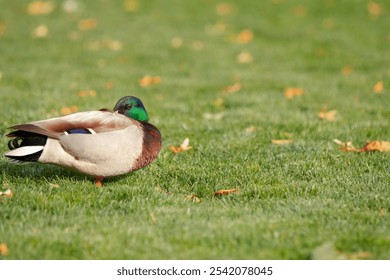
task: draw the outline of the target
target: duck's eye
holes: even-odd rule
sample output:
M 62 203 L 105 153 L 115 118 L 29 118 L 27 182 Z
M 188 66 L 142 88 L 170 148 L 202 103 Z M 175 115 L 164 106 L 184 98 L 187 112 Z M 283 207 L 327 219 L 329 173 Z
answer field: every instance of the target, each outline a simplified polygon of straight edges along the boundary
M 130 110 L 133 106 L 132 104 L 126 104 L 126 110 Z

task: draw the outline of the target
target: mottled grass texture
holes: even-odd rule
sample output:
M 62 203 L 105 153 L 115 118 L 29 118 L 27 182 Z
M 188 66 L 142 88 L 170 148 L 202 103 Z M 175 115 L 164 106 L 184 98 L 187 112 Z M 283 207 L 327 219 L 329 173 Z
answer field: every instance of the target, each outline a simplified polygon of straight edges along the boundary
M 120 97 L 131 94 L 141 97 L 148 111 L 151 122 L 158 126 L 164 137 L 163 149 L 157 161 L 148 167 L 129 175 L 105 181 L 102 189 L 95 188 L 91 179 L 55 166 L 33 164 L 14 166 L 2 158 L 0 162 L 0 191 L 11 189 L 14 194 L 12 198 L 0 197 L 0 242 L 8 247 L 8 253 L 0 254 L 0 259 L 290 259 L 341 258 L 390 259 L 390 152 L 354 153 L 341 152 L 332 140 L 351 141 L 358 148 L 370 140 L 390 141 L 390 38 L 390 3 L 386 1 L 301 1 L 249 0 L 227 1 L 224 7 L 217 1 L 133 1 L 75 0 L 76 6 L 68 6 L 72 1 L 51 1 L 54 9 L 43 15 L 32 15 L 27 12 L 29 1 L 0 1 L 0 101 L 1 135 L 5 135 L 10 125 L 56 116 L 72 108 L 81 111 L 112 107 Z M 170 152 L 169 145 L 179 145 L 188 136 L 192 150 L 177 154 Z M 336 121 L 319 120 L 318 113 L 324 108 L 337 111 Z M 283 96 L 286 88 L 303 89 L 303 95 L 288 99 Z M 146 75 L 161 78 L 154 84 L 141 87 L 138 81 Z M 238 193 L 212 198 L 215 190 L 239 188 Z M 271 144 L 271 139 L 293 139 L 292 143 L 284 145 Z M 7 151 L 7 138 L 1 137 L 0 153 Z M 378 94 L 373 92 L 374 84 L 383 81 L 383 88 Z M 194 194 L 201 202 L 185 198 Z

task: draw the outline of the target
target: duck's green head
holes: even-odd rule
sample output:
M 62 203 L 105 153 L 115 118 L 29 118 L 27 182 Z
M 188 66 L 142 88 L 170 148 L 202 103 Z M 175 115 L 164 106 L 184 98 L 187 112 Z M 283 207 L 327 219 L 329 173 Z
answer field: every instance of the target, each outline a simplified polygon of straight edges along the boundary
M 119 113 L 136 120 L 138 121 L 142 121 L 147 122 L 149 121 L 148 115 L 144 106 L 140 99 L 136 97 L 132 96 L 126 96 L 122 98 L 121 98 L 116 104 L 113 110 L 118 112 Z

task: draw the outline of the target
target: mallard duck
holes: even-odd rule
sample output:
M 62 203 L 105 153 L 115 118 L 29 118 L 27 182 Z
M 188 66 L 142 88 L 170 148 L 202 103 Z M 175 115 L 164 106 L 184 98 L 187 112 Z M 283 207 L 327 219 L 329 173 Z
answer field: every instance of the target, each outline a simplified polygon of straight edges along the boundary
M 101 186 L 104 178 L 126 174 L 146 166 L 156 159 L 161 148 L 162 141 L 160 132 L 154 125 L 150 124 L 147 112 L 141 100 L 133 96 L 125 96 L 118 101 L 113 110 L 103 109 L 96 111 L 79 112 L 60 117 L 26 123 L 9 127 L 15 131 L 6 135 L 13 138 L 8 143 L 9 151 L 3 155 L 15 163 L 33 162 L 49 163 L 72 169 L 94 177 L 97 186 Z

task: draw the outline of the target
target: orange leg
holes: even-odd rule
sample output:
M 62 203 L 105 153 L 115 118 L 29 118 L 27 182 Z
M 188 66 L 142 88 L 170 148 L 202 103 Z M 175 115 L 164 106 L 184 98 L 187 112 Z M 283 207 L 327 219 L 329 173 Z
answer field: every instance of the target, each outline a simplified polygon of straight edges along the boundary
M 103 177 L 98 177 L 95 179 L 95 183 L 96 187 L 103 187 L 102 181 L 103 179 Z

